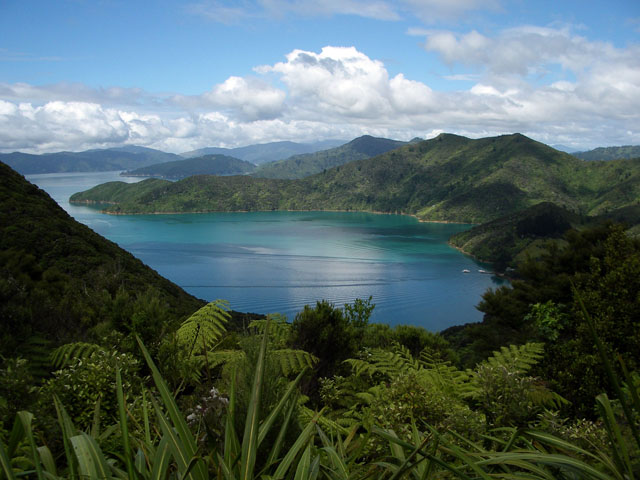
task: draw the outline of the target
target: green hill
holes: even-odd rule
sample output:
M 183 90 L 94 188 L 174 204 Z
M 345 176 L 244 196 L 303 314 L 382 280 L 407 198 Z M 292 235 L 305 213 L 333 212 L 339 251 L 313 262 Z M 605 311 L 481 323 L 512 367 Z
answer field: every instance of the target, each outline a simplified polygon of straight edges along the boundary
M 249 162 L 232 157 L 217 154 L 219 155 L 206 155 L 199 157 L 168 162 L 160 163 L 124 172 L 120 175 L 125 176 L 146 176 L 170 179 L 181 179 L 189 176 L 205 174 L 208 175 L 239 175 L 249 173 L 255 171 L 255 165 Z
M 117 324 L 128 323 L 137 310 L 140 323 L 147 309 L 154 304 L 162 316 L 178 321 L 201 307 L 203 303 L 161 276 L 130 254 L 73 219 L 44 192 L 28 182 L 20 175 L 0 162 L 0 296 L 0 354 L 17 354 L 16 345 L 28 338 L 36 336 L 43 337 L 54 344 L 87 338 L 91 330 L 103 323 Z
M 286 180 L 243 177 L 221 177 L 205 176 L 191 177 L 170 185 L 162 184 L 112 185 L 101 186 L 72 196 L 71 202 L 107 202 L 115 204 L 105 210 L 110 213 L 191 212 L 249 210 L 350 210 L 413 214 L 424 220 L 481 223 L 548 201 L 574 212 L 586 215 L 594 215 L 637 203 L 640 198 L 640 160 L 620 160 L 608 162 L 585 162 L 518 134 L 474 140 L 450 134 L 442 134 L 436 138 L 406 146 L 369 159 L 355 161 L 300 180 Z
M 605 147 L 600 147 L 589 151 L 572 153 L 575 156 L 583 160 L 592 161 L 600 161 L 622 159 L 640 158 L 640 146 L 633 146 L 629 145 L 627 146 Z
M 339 140 L 326 140 L 312 143 L 299 143 L 288 141 L 271 142 L 262 144 L 257 144 L 234 148 L 208 147 L 188 152 L 182 153 L 181 156 L 185 158 L 190 158 L 213 154 L 220 154 L 235 157 L 250 162 L 257 165 L 274 161 L 285 159 L 293 155 L 311 153 L 335 147 L 346 142 Z
M 284 160 L 262 164 L 255 172 L 253 176 L 267 178 L 295 179 L 303 178 L 352 161 L 370 158 L 400 147 L 406 144 L 406 142 L 374 137 L 365 135 L 341 146 L 320 152 L 296 155 Z
M 17 152 L 6 154 L 0 154 L 0 160 L 22 174 L 58 173 L 67 172 L 86 172 L 109 171 L 133 169 L 157 163 L 182 159 L 177 155 L 143 147 L 129 146 L 119 148 L 90 150 L 79 152 L 64 152 L 36 155 Z

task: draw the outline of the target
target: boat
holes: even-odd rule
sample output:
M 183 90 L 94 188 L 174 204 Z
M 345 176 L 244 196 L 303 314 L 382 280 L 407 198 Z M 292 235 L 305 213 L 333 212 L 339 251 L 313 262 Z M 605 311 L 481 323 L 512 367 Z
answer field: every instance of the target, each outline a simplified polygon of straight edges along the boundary
M 463 268 L 462 273 L 470 273 L 470 270 L 466 269 L 464 269 Z

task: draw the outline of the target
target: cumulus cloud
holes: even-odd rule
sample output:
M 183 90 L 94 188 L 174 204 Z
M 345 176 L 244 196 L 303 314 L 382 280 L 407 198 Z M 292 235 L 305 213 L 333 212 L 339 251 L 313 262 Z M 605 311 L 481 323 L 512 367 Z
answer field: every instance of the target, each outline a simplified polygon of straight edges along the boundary
M 185 108 L 198 110 L 205 109 L 222 109 L 229 115 L 247 121 L 275 118 L 281 115 L 286 94 L 283 90 L 276 88 L 260 79 L 232 76 L 222 83 L 214 86 L 212 90 L 201 95 L 188 97 L 182 96 L 175 96 L 172 101 Z
M 462 64 L 473 71 L 457 74 L 475 83 L 468 89 L 444 92 L 401 74 L 391 76 L 383 63 L 352 47 L 327 46 L 318 52 L 295 49 L 281 62 L 256 67 L 253 77 L 231 77 L 197 96 L 156 96 L 140 91 L 114 88 L 101 91 L 79 87 L 75 101 L 70 88 L 62 86 L 0 85 L 0 150 L 5 151 L 20 150 L 37 152 L 134 144 L 178 152 L 209 146 L 236 146 L 280 140 L 309 141 L 330 138 L 352 138 L 364 134 L 404 139 L 447 131 L 474 137 L 520 132 L 545 142 L 584 147 L 612 144 L 640 144 L 640 47 L 615 48 L 608 44 L 588 41 L 563 30 L 537 29 L 526 27 L 490 37 L 477 33 L 430 32 L 426 43 L 450 62 Z M 539 71 L 550 69 L 553 63 L 560 74 L 531 76 L 531 67 Z M 534 46 L 527 43 L 533 39 L 541 40 Z M 530 63 L 519 61 L 524 55 Z

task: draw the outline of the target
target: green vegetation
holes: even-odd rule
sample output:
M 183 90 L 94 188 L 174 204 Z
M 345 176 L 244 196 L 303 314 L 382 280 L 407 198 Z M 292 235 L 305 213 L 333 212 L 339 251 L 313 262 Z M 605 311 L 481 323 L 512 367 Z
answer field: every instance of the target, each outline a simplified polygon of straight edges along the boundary
M 120 148 L 89 150 L 81 152 L 60 152 L 49 154 L 36 155 L 17 152 L 6 154 L 0 154 L 0 161 L 10 166 L 20 173 L 25 174 L 32 174 L 66 172 L 90 172 L 132 169 L 149 165 L 160 162 L 166 162 L 180 159 L 179 156 L 157 150 L 141 147 L 130 146 Z
M 583 160 L 592 161 L 602 161 L 622 159 L 640 158 L 640 146 L 629 146 L 607 147 L 600 147 L 589 151 L 572 153 L 575 156 Z
M 352 161 L 370 158 L 400 147 L 407 143 L 399 141 L 365 135 L 341 146 L 328 150 L 292 156 L 284 160 L 262 164 L 255 172 L 253 176 L 264 178 L 295 179 L 303 178 Z
M 609 221 L 624 224 L 632 236 L 638 236 L 640 232 L 640 205 L 629 206 L 594 216 L 581 216 L 547 201 L 526 209 L 474 227 L 450 237 L 450 244 L 483 261 L 492 263 L 495 270 L 502 271 L 524 261 L 528 257 L 536 257 L 544 251 L 545 244 L 552 239 L 560 240 L 569 229 L 581 230 Z
M 33 344 L 34 356 L 38 355 L 38 344 L 44 342 L 51 347 L 74 339 L 88 339 L 102 334 L 114 325 L 123 332 L 138 331 L 145 339 L 150 337 L 146 332 L 152 325 L 160 326 L 163 320 L 176 322 L 203 303 L 156 273 L 130 254 L 69 217 L 46 193 L 25 181 L 23 177 L 4 165 L 0 164 L 0 308 L 0 355 L 9 355 L 21 345 Z M 160 327 L 154 335 L 163 335 Z
M 124 172 L 120 175 L 125 176 L 143 176 L 158 177 L 168 179 L 179 179 L 195 175 L 238 175 L 250 173 L 255 170 L 255 165 L 251 163 L 236 158 L 223 155 L 205 155 L 205 156 L 168 162 L 160 163 Z
M 111 213 L 189 212 L 248 210 L 350 210 L 413 214 L 424 220 L 481 223 L 548 201 L 580 215 L 597 215 L 623 207 L 637 204 L 640 193 L 640 160 L 619 160 L 608 162 L 585 162 L 518 134 L 473 140 L 453 135 L 443 134 L 434 139 L 408 145 L 373 158 L 355 161 L 300 180 L 286 180 L 240 177 L 191 177 L 170 185 L 158 184 L 152 189 L 150 184 L 105 188 L 101 186 L 72 196 L 71 202 L 114 203 L 104 211 Z M 144 194 L 135 193 L 139 188 Z
M 640 242 L 627 235 L 621 226 L 613 224 L 566 233 L 562 240 L 539 246 L 542 254 L 519 264 L 511 286 L 487 292 L 480 307 L 486 315 L 483 323 L 458 327 L 439 335 L 414 327 L 369 324 L 372 298 L 337 307 L 325 301 L 304 308 L 290 323 L 279 314 L 241 323 L 221 300 L 205 305 L 162 280 L 114 246 L 71 220 L 53 201 L 10 169 L 2 165 L 2 306 L 3 348 L 0 360 L 0 475 L 7 478 L 78 478 L 358 479 L 635 479 L 640 471 L 639 394 Z M 553 235 L 564 226 L 554 207 L 542 206 L 537 211 L 542 219 L 551 214 Z M 524 218 L 521 232 L 532 235 L 549 225 Z M 150 179 L 148 195 L 155 193 L 154 183 L 165 188 L 170 182 Z M 104 267 L 102 253 L 108 254 L 118 268 Z M 80 304 L 84 316 L 73 317 Z M 27 322 L 31 331 L 22 330 L 20 322 Z

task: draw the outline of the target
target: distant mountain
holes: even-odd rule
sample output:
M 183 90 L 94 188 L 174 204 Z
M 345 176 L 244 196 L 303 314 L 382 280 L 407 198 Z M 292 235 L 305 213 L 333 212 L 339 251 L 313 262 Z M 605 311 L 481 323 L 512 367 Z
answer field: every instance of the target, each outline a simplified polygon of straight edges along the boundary
M 199 175 L 203 174 L 212 175 L 240 175 L 250 173 L 254 171 L 256 166 L 249 162 L 232 157 L 217 154 L 219 155 L 204 155 L 204 156 L 156 164 L 121 173 L 121 176 L 145 176 L 162 178 L 175 180 L 194 175 Z
M 346 142 L 342 140 L 327 140 L 308 144 L 286 141 L 258 144 L 235 148 L 208 147 L 180 154 L 182 157 L 189 158 L 212 154 L 221 154 L 230 156 L 244 160 L 252 163 L 258 165 L 269 162 L 285 159 L 293 155 L 311 153 L 341 145 Z
M 161 162 L 180 160 L 180 156 L 144 147 L 130 146 L 116 148 L 87 150 L 82 152 L 64 152 L 36 155 L 17 152 L 6 154 L 0 154 L 0 160 L 22 174 L 56 173 L 69 172 L 86 172 L 109 171 L 133 169 Z
M 567 145 L 557 144 L 553 144 L 555 145 L 551 145 L 551 147 L 557 150 L 567 153 L 573 153 L 579 151 L 575 148 L 566 146 Z
M 442 134 L 433 139 L 399 148 L 369 159 L 354 161 L 299 180 L 268 179 L 245 176 L 224 177 L 206 176 L 191 177 L 169 185 L 145 183 L 126 185 L 120 182 L 101 185 L 71 197 L 73 202 L 110 202 L 107 212 L 128 213 L 271 210 L 354 210 L 412 214 L 423 220 L 483 223 L 527 208 L 547 200 L 570 211 L 586 215 L 596 215 L 619 208 L 636 204 L 640 195 L 640 160 L 620 160 L 609 162 L 585 162 L 519 134 L 473 140 L 452 134 Z
M 136 308 L 154 308 L 149 302 L 157 302 L 155 308 L 178 324 L 184 318 L 202 306 L 203 302 L 188 294 L 176 285 L 165 279 L 132 255 L 73 219 L 49 196 L 6 165 L 0 162 L 0 339 L 0 355 L 15 354 L 23 341 L 34 336 L 45 338 L 54 345 L 73 340 L 88 340 L 91 329 L 100 324 L 105 326 L 103 332 L 108 332 L 118 322 L 129 322 Z M 161 328 L 157 322 L 153 328 Z M 154 323 L 160 319 L 150 318 Z
M 573 155 L 583 160 L 592 161 L 604 161 L 620 159 L 640 158 L 640 146 L 618 146 L 616 147 L 600 147 L 589 151 L 572 153 Z
M 374 137 L 366 135 L 355 139 L 350 142 L 338 147 L 313 153 L 295 155 L 284 160 L 263 164 L 254 172 L 255 177 L 290 179 L 302 178 L 355 160 L 367 159 L 397 148 L 406 144 L 406 142 Z

